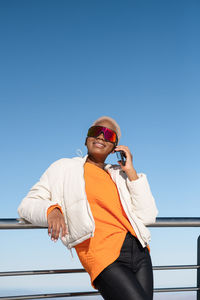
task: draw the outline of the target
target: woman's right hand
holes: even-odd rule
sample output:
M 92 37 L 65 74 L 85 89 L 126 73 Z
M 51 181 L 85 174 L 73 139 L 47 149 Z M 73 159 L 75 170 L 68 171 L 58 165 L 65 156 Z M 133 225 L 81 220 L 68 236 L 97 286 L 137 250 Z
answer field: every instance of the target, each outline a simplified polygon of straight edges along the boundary
M 60 208 L 55 208 L 49 213 L 47 217 L 48 227 L 48 235 L 51 237 L 52 241 L 56 242 L 58 240 L 60 232 L 62 232 L 62 237 L 63 237 L 67 234 L 67 230 L 63 214 L 61 212 L 59 209 Z

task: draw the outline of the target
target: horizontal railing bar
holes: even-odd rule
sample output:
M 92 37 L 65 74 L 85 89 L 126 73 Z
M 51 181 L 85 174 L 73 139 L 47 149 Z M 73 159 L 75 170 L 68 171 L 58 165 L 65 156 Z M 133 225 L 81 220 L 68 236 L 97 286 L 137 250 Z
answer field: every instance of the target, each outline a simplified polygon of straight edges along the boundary
M 200 227 L 200 218 L 189 218 L 173 217 L 169 218 L 163 217 L 156 219 L 156 223 L 148 225 L 148 227 Z M 64 297 L 89 296 L 99 294 L 98 290 L 94 292 L 83 292 L 61 293 L 39 294 L 0 297 L 0 299 L 8 300 L 15 299 L 17 300 L 34 299 L 55 298 Z M 20 271 L 0 272 L 0 276 L 9 276 L 32 275 L 55 274 L 74 273 L 81 273 L 86 271 L 83 269 L 60 269 L 56 270 L 42 270 Z M 13 218 L 0 219 L 0 229 L 44 229 L 48 227 L 43 227 L 34 225 L 22 219 L 18 218 L 18 219 Z M 179 287 L 175 288 L 155 288 L 153 291 L 157 293 L 162 292 L 177 292 L 196 291 L 200 291 L 200 288 L 196 287 Z M 172 266 L 154 266 L 152 270 L 164 270 L 187 269 L 199 269 L 200 267 L 199 265 L 176 265 Z
M 154 293 L 157 292 L 155 293 L 170 292 L 187 292 L 196 291 L 200 291 L 200 288 L 196 287 L 180 287 L 176 288 L 156 288 L 154 289 Z
M 148 227 L 200 227 L 200 218 L 198 217 L 162 217 L 158 217 L 160 218 L 156 218 L 156 223 L 148 225 Z
M 13 299 L 17 300 L 34 299 L 54 298 L 67 297 L 87 296 L 99 295 L 99 292 L 97 291 L 93 291 L 89 292 L 81 292 L 63 293 L 58 293 L 40 294 L 26 295 L 12 296 L 0 297 L 0 299 L 7 300 L 13 300 Z
M 34 225 L 22 219 L 18 218 L 14 219 L 14 218 L 10 219 L 0 219 L 0 229 L 44 229 L 48 227 L 43 227 Z
M 80 292 L 62 293 L 58 293 L 40 294 L 26 295 L 12 296 L 0 297 L 0 299 L 7 300 L 11 300 L 13 299 L 17 300 L 36 299 L 52 298 L 69 297 L 86 296 L 99 295 L 99 292 L 97 291 L 93 291 L 89 292 Z M 199 291 L 200 289 L 196 287 L 186 287 L 180 288 L 182 287 L 178 288 L 158 288 L 154 289 L 154 292 L 158 293 L 165 292 L 178 292 L 195 291 Z
M 58 269 L 56 270 L 40 270 L 16 271 L 0 272 L 0 277 L 9 276 L 15 276 L 38 275 L 43 275 L 60 274 L 64 274 L 71 273 L 69 274 L 76 273 L 84 273 L 86 272 L 85 269 Z
M 156 219 L 156 223 L 152 224 L 149 224 L 148 227 L 200 227 L 200 218 L 196 217 L 192 218 L 188 217 L 183 218 L 181 217 L 170 217 L 172 218 L 165 217 L 161 217 Z M 43 229 L 48 227 L 43 227 L 34 225 L 22 219 L 18 218 L 13 218 L 7 219 L 9 218 L 2 218 L 4 219 L 0 219 L 0 229 Z
M 186 269 L 199 269 L 200 267 L 200 265 L 170 265 L 166 266 L 153 266 L 153 270 L 174 270 L 181 269 L 179 270 Z
M 39 275 L 49 275 L 62 274 L 66 274 L 71 273 L 69 274 L 78 273 L 86 273 L 85 269 L 81 268 L 82 269 L 63 269 L 45 270 L 36 270 L 18 271 L 14 271 L 0 272 L 0 277 L 12 276 L 16 276 Z M 171 265 L 169 266 L 153 266 L 153 270 L 164 270 L 191 269 L 196 269 L 200 268 L 200 266 L 196 265 Z

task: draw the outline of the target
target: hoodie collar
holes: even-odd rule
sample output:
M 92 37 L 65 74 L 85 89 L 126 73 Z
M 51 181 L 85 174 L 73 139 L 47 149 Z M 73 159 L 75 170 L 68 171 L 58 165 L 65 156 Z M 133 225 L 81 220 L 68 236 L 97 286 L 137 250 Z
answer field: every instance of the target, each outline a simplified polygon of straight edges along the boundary
M 87 160 L 88 154 L 82 157 L 74 157 L 74 159 L 78 160 L 84 164 L 85 164 L 86 160 Z M 110 164 L 105 164 L 104 170 L 107 171 L 113 166 Z

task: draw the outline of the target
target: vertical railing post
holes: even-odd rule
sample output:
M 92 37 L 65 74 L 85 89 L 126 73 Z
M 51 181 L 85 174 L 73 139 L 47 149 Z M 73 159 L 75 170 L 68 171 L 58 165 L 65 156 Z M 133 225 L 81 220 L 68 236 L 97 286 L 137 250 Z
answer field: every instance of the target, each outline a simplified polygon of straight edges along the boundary
M 199 290 L 197 292 L 197 300 L 200 300 L 200 266 L 199 268 L 200 264 L 200 235 L 197 240 L 197 267 L 198 265 L 197 272 L 197 287 Z

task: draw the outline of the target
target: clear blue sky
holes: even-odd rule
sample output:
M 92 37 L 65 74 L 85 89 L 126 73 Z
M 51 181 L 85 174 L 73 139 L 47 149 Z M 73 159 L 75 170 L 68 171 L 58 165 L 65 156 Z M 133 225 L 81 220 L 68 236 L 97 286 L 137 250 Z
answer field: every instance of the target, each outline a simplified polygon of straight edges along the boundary
M 76 156 L 77 148 L 86 153 L 84 142 L 87 129 L 96 118 L 102 115 L 108 115 L 116 119 L 122 130 L 121 144 L 128 145 L 132 151 L 134 164 L 137 171 L 146 173 L 159 210 L 159 216 L 198 217 L 200 192 L 199 184 L 200 148 L 199 128 L 200 96 L 200 2 L 196 0 L 142 0 L 121 1 L 115 0 L 47 0 L 0 0 L 0 133 L 1 154 L 0 158 L 1 206 L 0 218 L 17 217 L 17 208 L 21 200 L 49 165 L 59 158 Z M 26 231 L 5 231 L 0 233 L 3 243 L 1 248 L 4 258 L 1 264 L 1 270 L 16 270 L 50 268 L 66 268 L 79 266 L 77 258 L 71 259 L 70 255 L 61 243 L 52 244 L 44 230 Z M 154 265 L 177 264 L 196 264 L 196 241 L 200 228 L 178 229 L 152 229 L 152 258 Z M 90 289 L 88 275 L 80 275 L 79 286 L 70 280 L 66 283 L 66 275 L 60 283 L 61 274 L 53 279 L 44 277 L 39 281 L 35 278 L 5 279 L 4 287 L 10 286 L 10 292 L 27 281 L 26 288 L 38 285 L 39 291 L 58 291 L 78 289 L 86 290 Z M 155 272 L 155 286 L 196 285 L 195 273 L 165 272 Z M 116 162 L 116 157 L 112 156 L 109 161 Z M 156 299 L 164 299 L 162 294 Z M 52 286 L 55 279 L 55 289 Z

